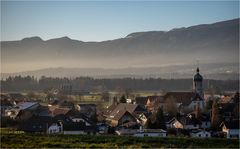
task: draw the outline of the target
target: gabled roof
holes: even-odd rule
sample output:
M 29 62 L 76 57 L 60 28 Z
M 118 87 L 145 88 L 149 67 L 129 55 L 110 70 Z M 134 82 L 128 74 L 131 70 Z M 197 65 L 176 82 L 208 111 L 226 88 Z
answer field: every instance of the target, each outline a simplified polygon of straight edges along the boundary
M 184 116 L 176 117 L 174 118 L 182 124 L 185 125 L 194 125 L 201 124 L 201 121 L 200 121 L 194 117 L 192 117 L 188 115 L 189 116 Z
M 118 105 L 114 103 L 108 107 L 104 112 L 105 115 L 107 115 L 111 113 L 117 106 Z
M 119 111 L 127 111 L 132 114 L 135 112 L 140 111 L 145 111 L 145 109 L 139 105 L 137 104 L 133 104 L 121 103 L 119 104 L 118 104 L 110 114 L 112 115 L 116 115 Z
M 192 100 L 196 95 L 196 93 L 194 92 L 167 92 L 163 97 L 165 102 L 167 98 L 171 98 L 172 97 L 175 101 L 177 103 L 182 103 L 182 104 L 187 106 L 188 105 L 190 104 Z
M 36 105 L 40 103 L 34 102 L 21 102 L 23 103 L 19 103 L 17 106 L 18 109 L 20 110 L 24 110 Z
M 51 112 L 50 112 L 48 107 L 47 106 L 43 106 L 41 105 L 35 110 L 34 114 L 35 112 L 35 115 L 42 116 L 51 116 Z
M 125 115 L 132 115 L 130 116 L 134 117 L 131 113 L 126 110 L 123 110 L 119 111 L 113 115 L 111 113 L 110 118 L 118 121 L 119 120 Z
M 151 101 L 150 102 L 156 101 L 155 102 L 157 101 L 160 102 L 161 98 L 161 96 L 150 96 L 146 97 L 149 98 L 147 99 Z
M 51 106 L 50 108 L 49 106 L 50 113 L 51 111 L 52 116 L 61 115 L 59 114 L 64 114 L 64 115 L 71 111 L 71 109 L 67 108 L 62 108 Z

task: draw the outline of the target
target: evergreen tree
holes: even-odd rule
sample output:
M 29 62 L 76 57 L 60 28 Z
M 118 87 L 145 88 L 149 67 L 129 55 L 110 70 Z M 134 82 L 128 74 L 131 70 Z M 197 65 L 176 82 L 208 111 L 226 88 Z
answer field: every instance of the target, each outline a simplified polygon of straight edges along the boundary
M 158 108 L 158 110 L 156 114 L 155 122 L 154 126 L 155 124 L 155 128 L 160 129 L 166 129 L 166 127 L 165 123 L 164 116 L 162 108 Z
M 152 129 L 153 127 L 153 126 L 152 122 L 150 118 L 148 118 L 144 126 L 144 128 L 148 129 Z
M 125 95 L 122 95 L 120 99 L 120 103 L 126 103 L 126 100 Z

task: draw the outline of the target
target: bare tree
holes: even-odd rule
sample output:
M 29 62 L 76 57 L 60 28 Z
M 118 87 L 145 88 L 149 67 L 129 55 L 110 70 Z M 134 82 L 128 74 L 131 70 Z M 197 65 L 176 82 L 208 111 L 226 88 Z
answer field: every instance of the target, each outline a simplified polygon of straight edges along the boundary
M 165 111 L 171 115 L 175 115 L 178 111 L 177 109 L 177 105 L 175 100 L 173 96 L 170 96 L 170 97 L 166 99 L 165 104 Z
M 218 105 L 216 100 L 214 100 L 212 105 L 212 109 L 211 124 L 212 129 L 213 128 L 217 128 L 217 127 L 219 120 L 219 116 Z
M 195 117 L 198 118 L 201 116 L 201 111 L 202 113 L 200 106 L 198 104 L 195 110 Z

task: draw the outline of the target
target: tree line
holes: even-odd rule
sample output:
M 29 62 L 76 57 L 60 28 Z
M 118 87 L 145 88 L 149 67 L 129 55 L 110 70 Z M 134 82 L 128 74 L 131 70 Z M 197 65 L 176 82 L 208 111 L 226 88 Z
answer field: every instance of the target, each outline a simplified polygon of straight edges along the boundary
M 134 78 L 104 79 L 97 79 L 89 77 L 78 77 L 73 79 L 69 78 L 56 78 L 43 76 L 38 80 L 32 76 L 17 76 L 13 77 L 9 76 L 6 80 L 1 80 L 1 91 L 38 91 L 47 89 L 52 88 L 61 88 L 62 85 L 66 84 L 70 84 L 75 90 L 94 91 L 101 91 L 114 90 L 116 91 L 129 89 L 134 90 L 155 90 L 173 91 L 192 90 L 193 80 L 191 79 L 166 79 L 156 78 L 138 79 Z M 239 90 L 239 80 L 204 80 L 203 85 L 204 83 L 204 89 L 214 88 L 217 91 L 234 91 Z

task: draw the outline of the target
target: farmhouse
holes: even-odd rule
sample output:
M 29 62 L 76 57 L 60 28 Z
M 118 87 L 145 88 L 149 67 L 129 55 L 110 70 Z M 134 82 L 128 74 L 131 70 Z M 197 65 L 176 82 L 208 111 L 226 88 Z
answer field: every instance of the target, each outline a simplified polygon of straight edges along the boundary
M 174 117 L 174 119 L 170 121 L 170 128 L 185 129 L 199 129 L 201 125 L 201 121 L 200 121 L 194 117 L 194 116 L 190 114 L 191 115 L 184 116 Z
M 131 113 L 126 110 L 119 110 L 114 113 L 108 116 L 106 120 L 109 124 L 109 125 L 113 127 L 122 126 L 130 127 L 137 124 L 137 120 L 136 119 Z
M 137 118 L 138 118 L 140 114 L 147 113 L 146 109 L 143 107 L 137 104 L 131 104 L 121 103 L 119 104 L 112 104 L 105 112 L 106 120 L 109 124 L 110 126 L 114 127 L 122 125 L 124 125 L 127 127 L 137 124 Z
M 231 120 L 233 121 L 223 122 L 221 123 L 220 127 L 222 128 L 222 132 L 224 132 L 224 133 L 227 139 L 228 138 L 239 138 L 240 129 L 239 128 L 239 120 Z

